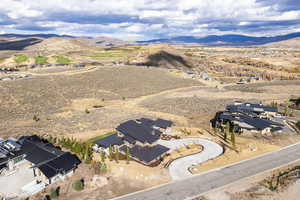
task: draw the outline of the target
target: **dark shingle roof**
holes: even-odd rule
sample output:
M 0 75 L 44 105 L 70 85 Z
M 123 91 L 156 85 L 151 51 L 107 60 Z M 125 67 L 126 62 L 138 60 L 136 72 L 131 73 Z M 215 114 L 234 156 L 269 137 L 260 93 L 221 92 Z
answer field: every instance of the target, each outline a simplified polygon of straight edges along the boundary
M 251 114 L 251 115 L 255 114 L 255 112 L 259 113 L 266 112 L 277 112 L 277 107 L 265 106 L 261 104 L 257 104 L 245 103 L 246 104 L 234 105 L 230 105 L 226 106 L 226 109 L 231 112 L 238 112 L 242 113 Z
M 168 120 L 161 119 L 157 119 L 155 122 L 155 126 L 166 129 L 167 128 L 172 126 L 173 124 L 173 122 Z
M 157 130 L 155 130 L 151 127 L 143 125 L 142 123 L 140 124 L 132 120 L 131 120 L 129 121 L 128 121 L 119 125 L 116 129 L 120 132 L 133 138 L 143 143 L 147 142 L 151 144 L 158 140 L 159 138 L 158 132 L 159 133 L 161 133 Z
M 144 147 L 137 145 L 136 145 L 131 148 L 128 147 L 130 152 L 130 155 L 134 158 L 147 164 L 149 164 L 150 163 L 164 154 L 170 149 L 166 147 L 161 145 L 149 146 Z M 120 148 L 120 151 L 125 152 L 126 152 L 127 147 L 128 146 L 124 145 Z
M 38 167 L 43 173 L 46 177 L 50 178 L 54 176 L 59 173 L 66 173 L 75 168 L 80 164 L 80 160 L 75 156 L 68 152 L 66 152 L 66 153 Z
M 99 140 L 95 142 L 97 145 L 102 147 L 107 148 L 111 145 L 122 145 L 123 143 L 122 138 L 118 137 L 118 135 L 117 134 L 113 134 L 113 135 L 108 136 Z

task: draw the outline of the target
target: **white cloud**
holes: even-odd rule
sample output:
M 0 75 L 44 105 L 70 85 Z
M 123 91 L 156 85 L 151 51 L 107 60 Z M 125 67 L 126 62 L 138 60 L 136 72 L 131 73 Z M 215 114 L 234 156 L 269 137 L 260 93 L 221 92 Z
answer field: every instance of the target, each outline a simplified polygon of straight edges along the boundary
M 35 0 L 1 0 L 0 9 L 0 16 L 2 20 L 6 18 L 12 21 L 10 25 L 0 25 L 0 28 L 5 28 L 5 30 L 18 31 L 18 27 L 24 27 L 34 25 L 46 28 L 54 28 L 56 33 L 79 34 L 84 35 L 109 34 L 113 34 L 123 39 L 126 37 L 130 39 L 143 37 L 146 38 L 154 38 L 160 36 L 186 35 L 195 34 L 193 35 L 232 33 L 259 34 L 260 29 L 254 30 L 247 30 L 246 27 L 256 21 L 268 22 L 284 20 L 299 20 L 299 24 L 289 28 L 290 31 L 295 30 L 300 26 L 300 4 L 298 9 L 281 11 L 282 1 L 280 4 L 275 1 L 271 4 L 263 4 L 255 0 L 162 0 L 158 1 L 154 0 L 111 0 L 107 1 L 99 0 L 61 0 L 51 0 L 47 1 Z M 283 31 L 282 28 L 277 30 L 273 29 L 269 30 L 275 34 Z M 239 26 L 240 30 L 230 30 L 230 26 Z M 223 26 L 228 26 L 228 30 L 222 31 Z M 264 29 L 261 33 L 265 34 L 267 33 Z M 71 16 L 67 19 L 62 16 Z M 82 18 L 86 19 L 82 23 Z M 116 19 L 117 22 L 112 21 Z

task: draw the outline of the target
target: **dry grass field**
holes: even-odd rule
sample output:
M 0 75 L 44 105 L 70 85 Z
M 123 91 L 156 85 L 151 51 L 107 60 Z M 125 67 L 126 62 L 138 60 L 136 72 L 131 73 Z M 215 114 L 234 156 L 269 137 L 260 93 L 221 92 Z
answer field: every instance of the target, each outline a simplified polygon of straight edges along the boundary
M 221 143 L 220 136 L 210 134 L 210 127 L 209 120 L 214 116 L 216 112 L 224 109 L 226 105 L 238 100 L 268 103 L 275 101 L 279 103 L 285 102 L 292 96 L 300 96 L 300 80 L 282 80 L 299 74 L 288 70 L 299 67 L 299 52 L 295 50 L 286 51 L 263 48 L 212 47 L 188 48 L 169 45 L 129 46 L 107 49 L 91 49 L 77 41 L 69 40 L 66 44 L 71 46 L 70 50 L 60 46 L 57 51 L 75 62 L 96 61 L 111 64 L 82 69 L 66 68 L 37 68 L 21 73 L 31 73 L 33 77 L 9 81 L 0 81 L 0 137 L 42 134 L 73 137 L 83 141 L 113 131 L 117 125 L 127 120 L 145 117 L 154 119 L 161 118 L 173 121 L 175 125 L 172 130 L 181 137 L 197 137 L 206 138 Z M 93 186 L 92 177 L 94 173 L 89 165 L 82 165 L 71 180 L 59 183 L 62 188 L 62 195 L 59 199 L 107 199 L 162 183 L 168 182 L 170 178 L 165 168 L 161 166 L 150 168 L 133 162 L 129 165 L 122 161 L 118 163 L 110 162 L 109 182 L 105 187 L 99 188 Z M 274 150 L 300 140 L 299 136 L 289 136 L 283 135 L 272 139 L 259 137 L 255 138 L 237 137 L 238 152 L 226 148 L 225 154 L 200 166 L 195 166 L 192 172 L 197 173 Z M 27 48 L 24 54 L 28 55 L 30 63 L 38 50 L 50 58 L 55 56 L 53 46 L 46 41 Z M 234 84 L 240 78 L 263 74 L 273 75 L 270 79 L 277 79 L 270 81 L 265 80 L 241 85 Z M 82 177 L 88 182 L 85 190 L 79 193 L 70 190 L 70 182 Z M 206 72 L 215 78 L 215 82 L 191 77 L 190 73 Z M 13 58 L 8 56 L 21 52 L 13 51 L 0 53 L 0 58 L 6 58 L 4 62 L 13 62 Z M 114 65 L 110 62 L 120 60 L 131 65 Z M 179 130 L 187 128 L 192 131 L 191 135 L 186 135 Z M 176 158 L 182 154 L 175 152 L 172 158 Z M 55 44 L 60 43 L 58 39 L 54 39 Z M 77 52 L 74 47 L 81 47 Z M 189 150 L 182 153 L 193 153 Z M 150 68 L 146 65 L 156 65 Z M 100 158 L 98 154 L 96 160 Z M 220 82 L 229 82 L 225 84 Z
M 57 134 L 61 135 L 107 128 L 113 128 L 119 123 L 127 119 L 146 115 L 145 110 L 132 109 L 125 106 L 120 107 L 119 105 L 133 98 L 153 94 L 167 90 L 197 85 L 201 85 L 201 82 L 174 77 L 159 69 L 153 68 L 131 67 L 104 67 L 91 72 L 43 76 L 35 76 L 29 79 L 24 79 L 13 81 L 2 81 L 0 84 L 0 101 L 1 105 L 0 109 L 1 127 L 0 136 L 7 136 L 40 133 Z M 109 105 L 102 108 L 96 108 L 92 107 L 103 104 Z M 37 122 L 33 120 L 34 114 L 41 119 Z M 87 109 L 91 110 L 88 114 L 84 111 Z M 110 101 L 115 100 L 115 102 Z

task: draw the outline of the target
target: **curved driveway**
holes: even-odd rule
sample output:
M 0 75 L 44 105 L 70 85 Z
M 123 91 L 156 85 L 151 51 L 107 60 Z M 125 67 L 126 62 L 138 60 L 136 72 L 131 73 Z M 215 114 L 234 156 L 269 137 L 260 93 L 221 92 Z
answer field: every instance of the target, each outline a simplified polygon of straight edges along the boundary
M 193 144 L 198 144 L 203 146 L 203 151 L 197 154 L 187 156 L 173 161 L 169 166 L 169 171 L 171 176 L 173 180 L 176 180 L 189 177 L 194 175 L 190 173 L 189 168 L 194 165 L 197 165 L 206 161 L 214 158 L 222 154 L 223 152 L 223 148 L 218 144 L 209 140 L 197 138 L 184 138 L 186 139 L 173 140 L 169 141 L 163 140 L 159 140 L 158 143 L 169 148 L 173 151 L 183 146 Z

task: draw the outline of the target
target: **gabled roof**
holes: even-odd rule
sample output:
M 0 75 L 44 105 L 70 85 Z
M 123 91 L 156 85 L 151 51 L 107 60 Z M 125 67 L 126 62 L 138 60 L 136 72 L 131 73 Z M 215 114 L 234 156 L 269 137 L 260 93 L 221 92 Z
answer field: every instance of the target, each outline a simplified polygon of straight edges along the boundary
M 149 164 L 158 158 L 163 155 L 168 151 L 171 149 L 161 145 L 150 146 L 142 147 L 138 145 L 136 145 L 131 148 L 130 148 L 125 145 L 123 145 L 120 149 L 120 151 L 125 152 L 126 152 L 127 148 L 129 148 L 130 155 L 134 158 L 146 164 Z
M 80 160 L 75 156 L 72 154 L 68 152 L 66 152 L 66 153 L 38 167 L 47 178 L 51 178 L 59 173 L 65 174 L 66 173 L 75 168 L 80 164 Z
M 150 126 L 146 126 L 142 123 L 138 123 L 132 120 L 131 120 L 129 121 L 128 121 L 119 125 L 116 129 L 120 132 L 133 138 L 143 143 L 147 143 L 146 142 L 151 144 L 158 140 L 160 131 L 156 130 L 155 130 Z
M 97 144 L 99 146 L 104 147 L 102 148 L 107 148 L 111 145 L 122 145 L 123 143 L 122 138 L 118 137 L 118 135 L 117 134 L 113 134 L 113 135 L 108 136 L 97 141 L 94 143 Z
M 261 104 L 257 104 L 245 103 L 244 104 L 232 105 L 227 105 L 226 108 L 228 111 L 233 112 L 238 112 L 242 113 L 251 114 L 251 115 L 255 114 L 254 112 L 260 113 L 265 112 L 277 112 L 277 107 L 265 106 Z
M 25 159 L 36 165 L 39 165 L 43 163 L 53 159 L 63 154 L 64 152 L 59 149 L 55 147 L 50 143 L 35 136 L 31 136 L 33 137 L 28 137 L 22 140 L 22 143 L 21 152 L 26 155 Z
M 80 165 L 80 160 L 74 155 L 68 152 L 64 152 L 57 148 L 53 145 L 47 141 L 42 139 L 37 136 L 27 136 L 20 138 L 20 142 L 22 145 L 20 152 L 21 153 L 27 156 L 24 158 L 35 165 L 33 167 L 39 168 L 44 175 L 49 178 L 53 177 L 59 173 L 63 174 L 75 168 L 79 163 Z

